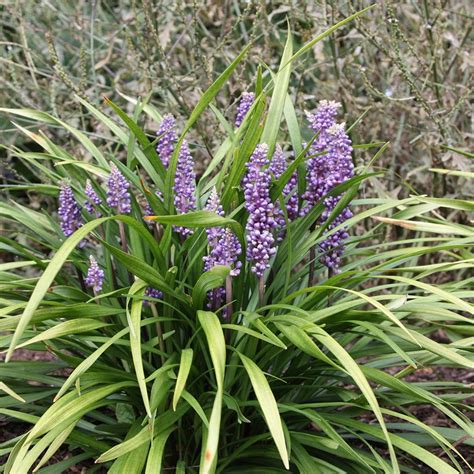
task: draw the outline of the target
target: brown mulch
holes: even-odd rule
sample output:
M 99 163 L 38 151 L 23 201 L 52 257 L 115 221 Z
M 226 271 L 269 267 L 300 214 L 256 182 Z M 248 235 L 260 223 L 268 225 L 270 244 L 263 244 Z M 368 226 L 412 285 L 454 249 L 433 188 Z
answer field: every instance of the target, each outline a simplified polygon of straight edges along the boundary
M 58 360 L 56 356 L 53 353 L 44 351 L 34 351 L 26 349 L 16 349 L 12 356 L 11 360 L 22 361 L 26 361 L 30 360 L 37 361 L 49 361 Z M 0 353 L 0 361 L 4 361 L 6 353 Z

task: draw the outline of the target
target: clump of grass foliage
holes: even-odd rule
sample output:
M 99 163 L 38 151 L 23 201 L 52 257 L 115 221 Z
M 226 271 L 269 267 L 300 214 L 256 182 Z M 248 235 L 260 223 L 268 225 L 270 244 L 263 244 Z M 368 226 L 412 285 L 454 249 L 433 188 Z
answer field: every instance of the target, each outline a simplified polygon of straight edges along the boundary
M 21 184 L 22 190 L 58 194 L 60 181 L 68 180 L 77 198 L 85 199 L 84 189 L 89 178 L 104 203 L 106 195 L 100 183 L 108 177 L 111 162 L 131 184 L 132 208 L 130 215 L 117 215 L 102 205 L 99 219 L 82 209 L 83 225 L 66 239 L 60 230 L 56 216 L 11 202 L 0 204 L 2 218 L 15 223 L 15 235 L 0 238 L 1 246 L 15 258 L 0 266 L 0 347 L 5 350 L 7 363 L 0 366 L 0 414 L 31 425 L 30 431 L 0 446 L 0 453 L 9 457 L 3 468 L 6 473 L 60 472 L 44 466 L 64 443 L 75 455 L 59 463 L 62 470 L 90 458 L 114 473 L 191 472 L 259 473 L 286 472 L 415 472 L 418 461 L 443 474 L 461 472 L 466 465 L 457 448 L 474 432 L 464 404 L 473 389 L 453 382 L 411 383 L 403 379 L 417 368 L 435 366 L 472 367 L 471 289 L 473 230 L 442 218 L 442 209 L 473 211 L 473 204 L 460 200 L 414 196 L 403 199 L 359 198 L 357 190 L 375 174 L 369 171 L 388 144 L 366 143 L 354 145 L 355 151 L 375 151 L 370 161 L 356 168 L 355 176 L 332 190 L 331 195 L 343 197 L 324 225 L 315 225 L 325 209 L 322 200 L 306 215 L 289 222 L 262 286 L 243 257 L 241 273 L 233 278 L 232 302 L 214 312 L 207 308 L 207 294 L 228 282 L 229 267 L 217 266 L 203 273 L 203 257 L 207 252 L 206 229 L 229 226 L 245 248 L 244 230 L 247 218 L 241 185 L 248 160 L 260 142 L 274 150 L 276 143 L 289 143 L 296 157 L 290 169 L 272 183 L 271 197 L 282 205 L 282 190 L 296 169 L 299 173 L 298 191 L 304 191 L 307 148 L 302 142 L 303 129 L 287 92 L 292 70 L 299 57 L 338 27 L 354 18 L 349 17 L 294 52 L 290 32 L 278 71 L 264 77 L 260 69 L 253 88 L 256 100 L 240 127 L 234 128 L 212 103 L 247 52 L 245 48 L 205 92 L 186 121 L 167 170 L 155 151 L 156 142 L 139 127 L 143 113 L 159 123 L 163 117 L 148 101 L 138 101 L 132 118 L 110 100 L 108 104 L 122 125 L 77 95 L 75 99 L 117 138 L 116 152 L 127 156 L 122 162 L 113 154 L 104 155 L 85 133 L 49 114 L 31 109 L 2 109 L 12 115 L 67 130 L 78 141 L 88 159 L 81 159 L 51 141 L 45 132 L 16 126 L 45 151 L 13 150 L 32 175 L 40 177 L 42 183 Z M 184 139 L 204 111 L 211 109 L 227 134 L 196 186 L 197 210 L 180 216 L 174 212 L 173 188 L 179 151 Z M 339 274 L 329 274 L 310 250 L 344 226 L 351 232 Z M 443 413 L 457 427 L 448 429 L 424 424 L 409 411 L 414 405 L 428 405 Z M 95 294 L 80 284 L 93 252 L 105 274 L 104 288 Z M 18 361 L 11 357 L 19 347 L 54 353 L 54 361 Z M 203 210 L 210 192 L 215 187 L 222 198 L 226 218 Z M 404 240 L 383 239 L 384 226 L 401 226 L 414 232 Z M 351 201 L 355 216 L 328 231 L 329 225 Z M 457 275 L 441 285 L 430 284 L 440 273 Z M 438 342 L 429 336 L 441 328 L 449 341 Z M 185 239 L 175 231 L 175 225 L 194 229 Z M 160 298 L 145 296 L 147 286 L 161 291 Z M 144 221 L 145 202 L 152 208 L 154 219 Z

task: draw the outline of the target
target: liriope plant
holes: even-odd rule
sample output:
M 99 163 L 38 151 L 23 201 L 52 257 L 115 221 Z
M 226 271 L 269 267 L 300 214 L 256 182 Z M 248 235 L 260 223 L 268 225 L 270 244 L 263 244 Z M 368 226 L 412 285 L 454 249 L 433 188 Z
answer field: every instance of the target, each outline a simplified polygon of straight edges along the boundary
M 0 415 L 32 426 L 23 434 L 0 445 L 4 473 L 59 472 L 86 460 L 115 473 L 196 472 L 209 473 L 340 472 L 417 472 L 419 462 L 437 472 L 455 473 L 469 467 L 458 448 L 472 436 L 473 426 L 466 413 L 471 388 L 453 381 L 410 383 L 405 377 L 419 368 L 434 366 L 473 367 L 472 340 L 472 228 L 443 218 L 443 209 L 471 212 L 474 206 L 467 201 L 413 196 L 402 199 L 360 196 L 360 184 L 369 183 L 376 158 L 387 148 L 388 143 L 352 144 L 347 132 L 358 125 L 340 122 L 337 103 L 327 98 L 300 124 L 288 93 L 291 70 L 298 57 L 350 17 L 295 52 L 289 35 L 278 72 L 265 76 L 260 69 L 254 85 L 239 104 L 234 124 L 213 106 L 213 100 L 248 50 L 244 50 L 203 95 L 180 131 L 173 116 L 161 116 L 151 103 L 136 100 L 133 118 L 108 99 L 112 118 L 77 96 L 78 102 L 109 130 L 116 144 L 111 152 L 91 140 L 88 134 L 47 113 L 26 109 L 2 110 L 29 121 L 62 127 L 77 138 L 82 153 L 58 147 L 44 131 L 36 132 L 21 124 L 16 126 L 42 148 L 42 152 L 14 150 L 29 174 L 42 181 L 8 185 L 8 192 L 25 190 L 57 196 L 57 213 L 31 209 L 13 201 L 0 203 L 0 213 L 11 231 L 0 242 L 12 261 L 0 265 L 0 344 L 8 362 L 0 366 Z M 194 173 L 193 155 L 195 145 L 187 135 L 203 111 L 210 109 L 227 135 L 199 179 Z M 416 405 L 430 405 L 451 421 L 451 429 L 426 424 L 409 411 Z M 53 360 L 16 361 L 14 352 L 22 347 L 54 354 Z M 151 138 L 139 125 L 143 113 L 157 122 L 157 138 Z M 63 444 L 73 455 L 56 464 L 47 465 Z M 402 229 L 401 238 L 385 239 L 387 229 Z M 432 335 L 440 330 L 446 336 L 442 343 Z M 440 275 L 448 275 L 439 284 L 432 283 Z

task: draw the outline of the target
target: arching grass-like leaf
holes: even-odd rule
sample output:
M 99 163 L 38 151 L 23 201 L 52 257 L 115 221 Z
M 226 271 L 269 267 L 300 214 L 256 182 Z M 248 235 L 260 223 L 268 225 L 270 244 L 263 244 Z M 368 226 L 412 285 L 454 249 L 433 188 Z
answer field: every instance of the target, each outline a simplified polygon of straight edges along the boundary
M 145 474 L 154 474 L 161 471 L 161 467 L 163 458 L 165 445 L 170 435 L 174 430 L 175 428 L 173 427 L 168 429 L 161 432 L 155 436 L 151 443 L 150 450 L 147 461 L 145 472 Z
M 208 292 L 213 289 L 223 286 L 226 278 L 230 272 L 230 268 L 225 266 L 217 265 L 201 275 L 195 285 L 192 293 L 193 305 L 195 309 L 200 309 L 202 308 Z
M 287 65 L 292 55 L 293 49 L 293 39 L 290 30 L 288 30 L 287 41 L 282 56 L 279 70 L 274 81 L 274 88 L 272 97 L 268 111 L 268 115 L 261 137 L 261 142 L 266 143 L 269 147 L 269 156 L 271 157 L 273 153 L 284 109 L 285 103 L 287 99 L 287 93 L 291 71 L 291 66 Z
M 185 387 L 188 376 L 192 366 L 193 354 L 193 350 L 189 348 L 183 350 L 181 354 L 181 358 L 179 368 L 175 389 L 173 397 L 173 410 L 176 411 L 176 407 L 183 391 Z
M 143 303 L 143 299 L 139 298 L 132 301 L 130 312 L 128 310 L 129 298 L 127 301 L 127 314 L 130 327 L 130 349 L 132 353 L 132 358 L 138 383 L 147 415 L 150 419 L 152 417 L 149 398 L 146 384 L 142 358 L 141 341 L 141 314 Z M 132 286 L 130 290 L 130 296 L 143 296 L 146 286 L 145 282 L 138 280 Z
M 224 381 L 226 353 L 224 335 L 218 318 L 214 313 L 205 311 L 198 311 L 198 318 L 206 336 L 208 346 L 214 368 L 217 390 L 209 422 L 209 426 L 206 443 L 201 461 L 201 470 L 203 474 L 211 472 L 212 467 L 215 463 L 219 439 Z
M 318 332 L 312 334 L 319 342 L 331 351 L 348 373 L 360 389 L 372 409 L 375 416 L 380 425 L 389 449 L 390 457 L 394 471 L 399 472 L 398 462 L 393 447 L 390 436 L 386 427 L 380 408 L 379 404 L 371 387 L 357 363 L 353 360 L 344 348 L 332 337 L 325 331 L 318 327 Z
M 106 326 L 109 324 L 92 319 L 80 318 L 69 321 L 66 321 L 46 330 L 25 342 L 16 346 L 19 348 L 40 342 L 62 337 L 71 334 L 78 334 L 84 332 L 89 332 Z
M 265 376 L 258 366 L 249 358 L 240 353 L 239 355 L 250 379 L 266 422 L 284 465 L 286 469 L 289 469 L 289 460 L 282 423 L 275 398 L 267 381 Z
M 196 211 L 183 214 L 164 216 L 147 216 L 144 220 L 151 221 L 155 221 L 164 224 L 187 227 L 190 228 L 202 228 L 221 227 L 230 226 L 241 242 L 243 242 L 243 232 L 242 227 L 239 223 L 232 219 L 227 217 L 223 217 L 213 212 L 207 211 Z

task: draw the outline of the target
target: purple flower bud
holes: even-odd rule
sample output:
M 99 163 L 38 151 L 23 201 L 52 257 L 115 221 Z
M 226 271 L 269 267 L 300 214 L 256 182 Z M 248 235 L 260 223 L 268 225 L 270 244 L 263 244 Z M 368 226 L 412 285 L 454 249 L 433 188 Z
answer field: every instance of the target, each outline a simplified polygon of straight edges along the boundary
M 178 159 L 173 190 L 174 190 L 174 204 L 178 214 L 184 214 L 196 210 L 195 185 L 194 161 L 190 153 L 187 141 L 184 140 L 181 147 Z M 192 234 L 193 230 L 188 228 L 175 226 L 175 230 L 182 235 L 185 236 Z
M 251 269 L 258 277 L 262 277 L 265 271 L 269 266 L 270 258 L 276 253 L 275 242 L 273 235 L 273 230 L 277 225 L 274 215 L 275 211 L 270 196 L 271 175 L 268 168 L 264 169 L 268 164 L 267 153 L 268 155 L 268 145 L 262 144 L 257 146 L 247 165 L 247 173 L 243 180 L 245 200 L 245 205 L 249 215 L 246 227 L 247 251 L 247 260 L 252 263 Z
M 92 287 L 94 294 L 99 293 L 102 289 L 104 278 L 104 271 L 99 267 L 97 262 L 92 255 L 89 258 L 90 264 L 87 275 L 86 279 L 84 281 L 87 287 Z
M 115 208 L 118 214 L 129 214 L 131 211 L 131 201 L 130 194 L 128 190 L 130 186 L 128 182 L 118 169 L 115 164 L 111 163 L 111 172 L 108 178 L 107 184 L 108 188 L 107 193 L 107 203 L 111 208 Z
M 163 298 L 163 293 L 159 290 L 151 287 L 147 287 L 145 291 L 145 296 L 150 298 L 161 299 Z M 145 301 L 144 304 L 149 305 L 147 304 L 154 303 L 151 301 Z
M 97 194 L 93 188 L 89 179 L 86 182 L 85 193 L 88 199 L 84 202 L 84 206 L 89 213 L 90 214 L 94 214 L 97 218 L 101 217 L 100 211 L 96 210 L 94 206 L 100 206 L 102 203 L 102 201 Z
M 177 141 L 177 137 L 175 132 L 176 122 L 175 118 L 170 114 L 164 116 L 162 121 L 157 132 L 157 135 L 159 138 L 156 149 L 163 164 L 167 168 L 172 155 L 173 154 L 175 142 Z
M 240 127 L 245 117 L 249 111 L 255 99 L 255 94 L 250 92 L 244 92 L 238 105 L 237 110 L 235 121 L 235 126 Z
M 62 182 L 59 197 L 59 205 L 58 214 L 60 218 L 60 226 L 65 236 L 68 237 L 83 225 L 80 209 L 75 199 L 70 185 L 65 182 Z

